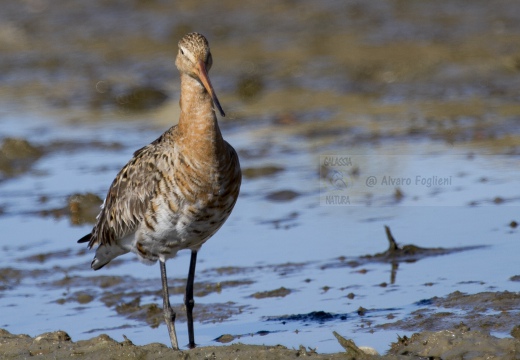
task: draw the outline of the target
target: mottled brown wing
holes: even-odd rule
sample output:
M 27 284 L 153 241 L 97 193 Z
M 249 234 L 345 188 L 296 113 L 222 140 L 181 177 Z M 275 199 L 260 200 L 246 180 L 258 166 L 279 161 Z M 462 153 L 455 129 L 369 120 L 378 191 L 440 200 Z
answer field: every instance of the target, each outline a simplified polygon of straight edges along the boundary
M 150 144 L 136 151 L 132 159 L 123 167 L 114 180 L 111 185 L 96 224 L 92 231 L 91 237 L 88 246 L 110 244 L 134 232 L 140 224 L 154 194 L 155 189 L 160 177 L 155 165 L 155 155 L 158 147 L 162 146 L 164 134 Z

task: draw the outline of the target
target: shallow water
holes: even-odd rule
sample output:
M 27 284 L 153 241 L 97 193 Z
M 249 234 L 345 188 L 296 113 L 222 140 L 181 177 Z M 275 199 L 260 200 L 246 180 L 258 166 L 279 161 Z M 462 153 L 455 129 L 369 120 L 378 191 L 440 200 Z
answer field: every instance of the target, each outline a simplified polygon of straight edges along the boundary
M 398 335 L 410 335 L 411 331 L 385 328 L 379 325 L 404 319 L 428 299 L 455 292 L 519 291 L 516 265 L 518 249 L 518 186 L 520 158 L 517 55 L 507 50 L 520 40 L 515 2 L 487 12 L 487 3 L 437 5 L 427 2 L 412 7 L 390 1 L 381 7 L 349 3 L 346 10 L 337 2 L 308 3 L 285 22 L 275 22 L 293 9 L 286 3 L 272 9 L 257 5 L 241 10 L 230 1 L 225 8 L 234 14 L 215 26 L 212 7 L 194 11 L 188 6 L 177 9 L 188 18 L 198 15 L 209 21 L 201 28 L 213 45 L 215 64 L 210 75 L 228 117 L 220 122 L 225 138 L 238 150 L 245 175 L 240 198 L 229 221 L 200 251 L 196 279 L 196 342 L 201 345 L 215 344 L 218 337 L 230 333 L 238 341 L 253 344 L 282 344 L 289 347 L 308 346 L 323 352 L 342 351 L 331 331 L 383 352 Z M 59 329 L 67 331 L 75 341 L 106 333 L 120 341 L 124 334 L 136 344 L 170 341 L 154 304 L 161 304 L 159 266 L 145 266 L 129 255 L 95 273 L 89 267 L 93 254 L 75 241 L 91 230 L 92 223 L 70 215 L 68 196 L 91 193 L 103 198 L 114 176 L 137 149 L 155 139 L 178 118 L 176 79 L 171 61 L 173 38 L 187 27 L 161 15 L 161 5 L 155 3 L 136 12 L 126 7 L 136 26 L 145 25 L 143 38 L 136 38 L 132 25 L 120 26 L 107 40 L 98 34 L 119 15 L 111 7 L 94 9 L 34 8 L 17 13 L 21 23 L 9 22 L 0 33 L 0 45 L 11 50 L 2 64 L 9 72 L 2 94 L 0 139 L 23 138 L 42 152 L 13 175 L 0 174 L 0 246 L 4 255 L 0 265 L 0 326 L 13 333 L 38 334 Z M 383 226 L 388 225 L 398 243 L 460 251 L 393 262 L 366 258 L 389 248 Z M 181 304 L 189 256 L 183 252 L 168 264 L 173 306 L 178 305 L 178 334 L 181 344 L 188 342 Z M 121 96 L 145 85 L 167 92 L 171 99 L 140 112 L 120 106 Z M 71 27 L 71 33 L 62 33 L 61 13 L 71 11 L 86 22 L 87 33 Z M 109 81 L 113 94 L 105 98 L 99 91 L 99 81 Z M 51 45 L 47 50 L 36 39 L 39 30 Z M 25 40 L 12 45 L 6 34 L 16 35 Z M 52 60 L 35 61 L 39 51 Z M 265 28 L 265 37 L 259 39 L 257 30 Z M 47 9 L 50 17 L 36 16 Z M 348 10 L 348 23 L 340 13 Z M 16 63 L 17 56 L 28 61 Z
M 391 313 L 395 322 L 419 307 L 413 303 L 436 296 L 444 296 L 456 290 L 467 292 L 514 290 L 517 285 L 509 280 L 515 273 L 518 230 L 510 227 L 519 203 L 515 173 L 519 160 L 517 156 L 480 154 L 477 149 L 447 149 L 437 142 L 421 141 L 379 144 L 370 149 L 371 155 L 360 155 L 366 148 L 334 151 L 335 156 L 348 157 L 359 173 L 348 180 L 350 187 L 337 189 L 330 186 L 330 179 L 320 177 L 320 162 L 334 150 L 329 146 L 322 153 L 295 136 L 272 128 L 272 124 L 259 122 L 255 125 L 227 129 L 225 136 L 240 152 L 258 153 L 267 148 L 268 154 L 257 158 L 242 157 L 242 167 L 278 166 L 284 170 L 273 175 L 245 180 L 239 202 L 226 226 L 202 248 L 197 269 L 198 297 L 196 310 L 203 309 L 202 323 L 196 323 L 197 342 L 202 345 L 212 344 L 218 336 L 229 333 L 238 337 L 238 341 L 255 344 L 307 345 L 323 352 L 341 351 L 332 334 L 333 330 L 384 352 L 397 331 L 377 329 Z M 102 197 L 112 178 L 134 149 L 154 139 L 162 130 L 145 122 L 124 123 L 109 119 L 101 124 L 80 125 L 55 118 L 26 114 L 28 121 L 20 122 L 14 112 L 1 116 L 10 136 L 21 136 L 37 144 L 79 141 L 74 151 L 54 151 L 40 160 L 25 174 L 0 184 L 4 213 L 0 220 L 4 234 L 2 244 L 6 282 L 0 298 L 0 307 L 6 309 L 1 325 L 13 333 L 35 334 L 62 328 L 77 340 L 105 332 L 117 340 L 124 334 L 137 344 L 169 341 L 164 326 L 152 329 L 142 316 L 132 320 L 117 313 L 116 305 L 140 298 L 140 304 L 160 303 L 158 266 L 144 266 L 127 254 L 122 261 L 94 273 L 88 266 L 94 254 L 74 242 L 90 230 L 90 225 L 73 226 L 68 217 L 42 217 L 38 211 L 66 206 L 67 195 L 92 192 Z M 387 246 L 383 225 L 389 225 L 399 244 L 449 248 L 485 245 L 480 248 L 400 263 L 392 275 L 392 264 L 374 261 L 351 266 L 347 263 L 364 255 L 385 251 Z M 400 185 L 403 198 L 395 198 L 395 186 L 385 185 L 370 187 L 362 183 L 367 174 L 371 176 L 428 177 L 432 174 L 452 178 L 452 183 L 444 186 Z M 188 268 L 188 253 L 180 253 L 177 259 L 168 263 L 169 273 L 176 290 L 180 291 Z M 287 315 L 302 315 L 319 311 L 340 315 L 332 319 L 276 320 Z M 124 288 L 99 288 L 100 276 L 123 276 Z M 338 191 L 350 198 L 350 204 L 327 206 L 322 197 Z M 280 190 L 290 190 L 300 195 L 290 200 L 269 200 L 267 195 Z M 287 288 L 289 294 L 256 298 L 253 294 Z M 402 154 L 407 146 L 414 148 L 414 155 L 384 155 L 398 152 Z M 180 339 L 187 339 L 184 324 L 180 321 L 178 329 Z M 107 292 L 117 295 L 113 304 L 106 300 Z M 180 304 L 183 296 L 174 294 L 171 303 Z M 369 310 L 363 317 L 357 314 L 359 306 Z M 95 142 L 108 145 L 95 148 L 85 145 Z M 21 272 L 15 276 L 9 275 L 6 268 Z M 107 150 L 114 141 L 121 146 Z M 348 175 L 348 168 L 335 167 Z M 493 202 L 498 197 L 505 199 L 503 203 Z

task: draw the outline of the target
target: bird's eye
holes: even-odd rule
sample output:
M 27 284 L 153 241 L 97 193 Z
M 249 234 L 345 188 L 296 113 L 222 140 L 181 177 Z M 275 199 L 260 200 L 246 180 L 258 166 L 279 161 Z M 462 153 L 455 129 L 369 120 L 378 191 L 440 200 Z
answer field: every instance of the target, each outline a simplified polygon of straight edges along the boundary
M 183 56 L 184 54 L 184 52 L 181 48 L 180 51 Z

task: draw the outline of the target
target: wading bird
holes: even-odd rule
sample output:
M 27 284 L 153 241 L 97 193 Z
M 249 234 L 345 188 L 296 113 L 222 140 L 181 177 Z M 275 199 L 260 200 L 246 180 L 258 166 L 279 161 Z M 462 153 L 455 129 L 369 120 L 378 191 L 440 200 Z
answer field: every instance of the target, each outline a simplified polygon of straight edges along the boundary
M 208 76 L 208 72 L 212 65 L 212 57 L 206 37 L 197 33 L 189 33 L 180 40 L 176 62 L 181 82 L 180 106 L 181 112 L 178 124 L 170 128 L 156 140 L 135 152 L 133 158 L 121 170 L 112 183 L 92 232 L 77 242 L 88 242 L 88 248 L 98 246 L 91 267 L 97 271 L 119 255 L 133 251 L 144 263 L 152 264 L 159 261 L 161 272 L 164 316 L 173 348 L 179 349 L 174 324 L 176 315 L 170 305 L 165 262 L 180 250 L 189 249 L 191 254 L 185 297 L 190 348 L 195 347 L 192 310 L 194 306 L 193 289 L 197 253 L 201 247 L 227 220 L 237 200 L 241 182 L 241 173 L 237 152 L 222 138 L 214 108 L 225 116 Z

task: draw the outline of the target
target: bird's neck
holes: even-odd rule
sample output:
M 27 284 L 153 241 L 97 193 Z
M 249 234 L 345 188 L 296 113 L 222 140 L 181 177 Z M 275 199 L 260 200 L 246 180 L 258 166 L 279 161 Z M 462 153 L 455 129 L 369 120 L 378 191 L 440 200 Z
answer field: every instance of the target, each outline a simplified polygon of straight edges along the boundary
M 210 156 L 213 153 L 217 153 L 222 148 L 224 141 L 221 134 L 213 107 L 213 102 L 210 95 L 199 81 L 186 74 L 181 74 L 181 87 L 180 104 L 181 112 L 178 127 L 179 133 L 184 146 L 204 157 Z

